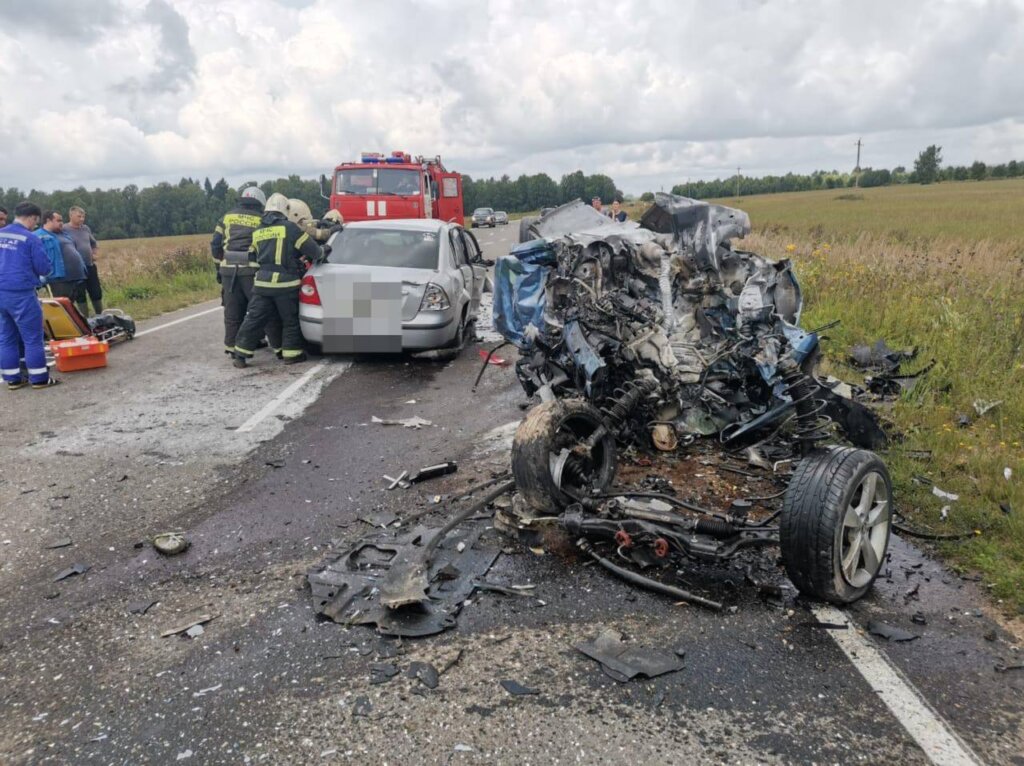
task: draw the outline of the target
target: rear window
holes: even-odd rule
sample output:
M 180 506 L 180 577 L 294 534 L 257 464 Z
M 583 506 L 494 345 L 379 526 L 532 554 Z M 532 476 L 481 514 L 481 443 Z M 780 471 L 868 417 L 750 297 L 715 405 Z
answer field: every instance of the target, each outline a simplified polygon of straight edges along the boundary
M 420 193 L 420 173 L 415 170 L 383 167 L 377 167 L 344 169 L 337 172 L 335 180 L 335 193 L 347 195 L 416 195 Z
M 437 232 L 407 231 L 379 228 L 345 228 L 331 240 L 332 250 L 328 258 L 328 263 L 373 266 L 438 270 L 439 238 Z

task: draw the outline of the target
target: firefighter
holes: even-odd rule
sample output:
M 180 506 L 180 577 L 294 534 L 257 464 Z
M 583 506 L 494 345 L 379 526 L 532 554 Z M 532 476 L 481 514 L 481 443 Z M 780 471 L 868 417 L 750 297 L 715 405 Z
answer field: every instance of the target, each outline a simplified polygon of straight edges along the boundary
M 330 210 L 319 220 L 313 219 L 309 206 L 303 201 L 293 198 L 288 200 L 289 204 L 288 218 L 319 243 L 325 243 L 332 234 L 341 229 L 343 224 L 343 218 L 337 210 Z
M 226 354 L 233 354 L 237 335 L 245 317 L 253 292 L 253 285 L 258 266 L 250 249 L 252 242 L 252 233 L 259 226 L 266 202 L 266 197 L 262 190 L 255 186 L 249 186 L 241 191 L 236 204 L 222 219 L 215 229 L 211 242 L 211 253 L 218 266 L 218 281 L 221 285 L 224 314 L 224 341 Z M 267 323 L 267 338 L 274 353 L 281 353 L 281 325 L 276 319 Z M 261 339 L 260 346 L 266 345 Z
M 36 293 L 42 279 L 51 273 L 52 265 L 40 239 L 30 233 L 38 226 L 42 211 L 33 203 L 26 201 L 18 204 L 14 210 L 15 222 L 0 229 L 0 371 L 8 389 L 17 390 L 27 383 L 21 372 L 20 361 L 22 345 L 29 382 L 33 388 L 40 389 L 56 385 L 59 381 L 50 377 L 45 354 L 42 311 Z
M 274 193 L 267 201 L 260 225 L 252 234 L 251 254 L 258 265 L 258 271 L 254 280 L 253 297 L 239 332 L 234 352 L 234 366 L 243 369 L 251 358 L 268 322 L 279 320 L 282 328 L 281 357 L 286 365 L 305 361 L 298 311 L 301 281 L 308 264 L 318 261 L 323 251 L 310 236 L 288 218 L 289 200 L 283 195 Z

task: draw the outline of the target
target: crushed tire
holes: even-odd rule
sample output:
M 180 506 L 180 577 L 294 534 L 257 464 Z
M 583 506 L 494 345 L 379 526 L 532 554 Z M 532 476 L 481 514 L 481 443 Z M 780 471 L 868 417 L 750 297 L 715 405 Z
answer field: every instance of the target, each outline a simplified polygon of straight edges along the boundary
M 836 604 L 849 604 L 859 599 L 869 591 L 883 567 L 890 537 L 892 517 L 892 487 L 890 477 L 883 461 L 873 452 L 847 447 L 833 447 L 812 452 L 797 465 L 784 496 L 780 525 L 780 547 L 788 576 L 795 586 L 805 595 Z M 877 560 L 877 567 L 870 572 L 866 553 L 856 553 L 845 560 L 853 562 L 854 576 L 848 576 L 843 567 L 843 550 L 852 551 L 850 539 L 859 530 L 847 523 L 850 505 L 859 506 L 869 482 L 873 488 L 870 510 L 877 510 L 875 526 L 870 527 L 868 540 L 872 540 L 870 555 Z M 878 497 L 885 496 L 884 507 Z M 866 565 L 858 570 L 861 560 Z
M 592 452 L 594 459 L 586 467 L 588 478 L 585 488 L 566 485 L 567 492 L 557 483 L 552 472 L 551 455 L 566 446 L 561 442 L 585 440 L 602 422 L 599 412 L 585 400 L 568 399 L 545 402 L 532 409 L 518 427 L 513 440 L 511 459 L 512 471 L 520 495 L 535 510 L 547 513 L 556 513 L 576 500 L 571 492 L 581 489 L 602 492 L 608 488 L 614 478 L 617 465 L 615 441 L 611 434 L 606 434 Z
M 519 227 L 518 242 L 522 243 L 534 240 L 536 237 L 529 231 L 529 227 L 538 221 L 540 219 L 535 216 L 524 216 L 520 221 Z

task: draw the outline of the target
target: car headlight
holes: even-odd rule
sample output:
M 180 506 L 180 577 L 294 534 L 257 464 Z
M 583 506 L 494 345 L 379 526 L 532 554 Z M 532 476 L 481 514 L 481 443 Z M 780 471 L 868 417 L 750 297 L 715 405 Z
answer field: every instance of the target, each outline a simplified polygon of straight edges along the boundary
M 439 285 L 432 283 L 428 283 L 424 291 L 423 297 L 421 302 L 420 311 L 441 311 L 449 309 L 451 306 L 449 299 L 444 289 Z

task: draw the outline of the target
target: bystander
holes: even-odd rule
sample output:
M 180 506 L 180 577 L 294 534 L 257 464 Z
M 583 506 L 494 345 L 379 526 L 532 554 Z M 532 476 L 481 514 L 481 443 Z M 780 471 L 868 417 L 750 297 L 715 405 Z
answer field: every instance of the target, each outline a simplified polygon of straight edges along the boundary
M 86 269 L 85 290 L 92 303 L 93 313 L 98 314 L 103 312 L 102 295 L 102 288 L 97 268 L 96 261 L 98 253 L 97 242 L 90 229 L 85 223 L 86 213 L 83 208 L 76 206 L 70 208 L 68 223 L 64 230 L 70 235 L 77 250 L 84 260 Z M 86 309 L 85 316 L 88 316 L 88 304 L 83 300 Z
M 43 211 L 42 233 L 51 237 L 59 248 L 63 266 L 63 276 L 49 278 L 47 282 L 54 296 L 69 298 L 83 316 L 87 316 L 88 309 L 85 288 L 86 270 L 84 259 L 78 251 L 72 239 L 64 230 L 62 216 L 58 211 Z

